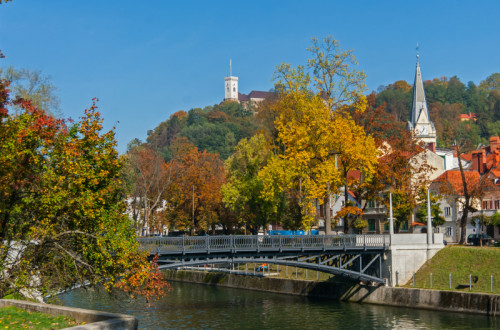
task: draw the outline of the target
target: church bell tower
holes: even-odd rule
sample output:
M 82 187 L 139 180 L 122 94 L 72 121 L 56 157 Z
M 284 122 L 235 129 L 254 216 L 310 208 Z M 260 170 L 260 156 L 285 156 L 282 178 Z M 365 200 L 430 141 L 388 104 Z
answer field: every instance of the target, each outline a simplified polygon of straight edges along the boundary
M 433 123 L 430 119 L 429 113 L 426 101 L 422 77 L 419 62 L 419 55 L 417 51 L 417 59 L 415 80 L 413 88 L 413 97 L 412 106 L 410 114 L 410 120 L 407 125 L 408 130 L 412 131 L 415 137 L 425 143 L 428 149 L 435 152 L 436 148 L 436 140 L 437 142 L 436 130 Z

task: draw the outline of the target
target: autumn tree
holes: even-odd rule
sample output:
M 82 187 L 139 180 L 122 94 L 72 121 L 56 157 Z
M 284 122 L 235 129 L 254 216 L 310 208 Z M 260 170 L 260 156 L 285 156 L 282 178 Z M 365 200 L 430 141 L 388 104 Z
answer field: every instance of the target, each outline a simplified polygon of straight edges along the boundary
M 326 203 L 325 208 L 329 210 L 329 197 L 332 193 L 339 192 L 339 187 L 343 186 L 347 193 L 347 173 L 352 169 L 358 169 L 369 179 L 376 159 L 376 149 L 372 138 L 366 136 L 364 130 L 353 121 L 350 113 L 354 111 L 364 111 L 366 104 L 366 98 L 359 94 L 365 89 L 364 74 L 355 69 L 356 62 L 351 50 L 343 51 L 334 37 L 327 37 L 321 42 L 313 38 L 312 45 L 308 50 L 312 55 L 307 67 L 301 66 L 293 68 L 288 64 L 279 65 L 275 72 L 276 88 L 280 93 L 276 108 L 279 114 L 275 122 L 281 153 L 271 161 L 266 171 L 269 178 L 273 173 L 280 187 L 298 192 L 299 199 L 304 219 L 304 228 L 311 225 L 313 199 Z M 326 211 L 325 224 L 327 233 L 331 233 L 331 222 L 330 213 Z
M 9 96 L 4 84 L 0 84 L 0 192 L 3 196 L 0 200 L 0 292 L 4 294 L 10 292 L 38 293 L 43 296 L 84 283 L 92 285 L 103 284 L 108 289 L 119 284 L 131 293 L 144 292 L 150 297 L 156 293 L 161 293 L 164 282 L 156 282 L 157 276 L 151 269 L 145 254 L 139 251 L 134 230 L 124 212 L 120 180 L 121 165 L 115 146 L 114 131 L 102 132 L 102 120 L 95 104 L 88 110 L 80 121 L 73 123 L 59 120 L 34 107 L 27 101 L 20 99 L 11 102 L 22 110 L 14 113 L 8 113 Z
M 480 201 L 488 186 L 487 175 L 480 176 L 478 171 L 465 170 L 459 161 L 459 170 L 449 170 L 433 181 L 433 190 L 459 206 L 459 210 L 463 211 L 460 218 L 457 222 L 460 232 L 459 244 L 465 244 L 466 240 L 466 227 L 469 215 L 470 214 L 478 210 Z M 461 154 L 459 150 L 459 158 Z
M 275 123 L 282 152 L 271 159 L 269 163 L 260 173 L 267 188 L 268 196 L 276 197 L 279 192 L 287 191 L 297 194 L 302 214 L 304 228 L 309 228 L 313 220 L 313 201 L 317 199 L 323 201 L 330 193 L 338 192 L 343 183 L 344 172 L 351 168 L 356 168 L 362 170 L 366 177 L 370 177 L 373 164 L 376 160 L 376 152 L 373 140 L 365 135 L 363 129 L 357 125 L 345 113 L 333 112 L 325 105 L 321 96 L 298 91 L 281 94 L 280 105 L 281 112 L 279 119 Z M 327 220 L 327 234 L 331 229 L 331 225 Z
M 128 198 L 129 209 L 139 232 L 142 232 L 145 225 L 160 232 L 163 227 L 161 220 L 157 212 L 162 209 L 167 198 L 166 193 L 171 182 L 172 167 L 176 166 L 174 161 L 167 165 L 164 161 L 162 157 L 146 145 L 141 144 L 130 149 L 125 157 L 126 170 L 127 176 L 126 180 L 129 181 Z
M 185 138 L 179 138 L 173 144 L 173 158 L 168 165 L 172 170 L 172 183 L 169 189 L 168 206 L 165 211 L 165 216 L 169 224 L 180 230 L 189 230 L 193 232 L 214 232 L 223 208 L 221 188 L 225 181 L 225 171 L 224 164 L 217 154 L 210 153 L 206 151 L 200 151 Z

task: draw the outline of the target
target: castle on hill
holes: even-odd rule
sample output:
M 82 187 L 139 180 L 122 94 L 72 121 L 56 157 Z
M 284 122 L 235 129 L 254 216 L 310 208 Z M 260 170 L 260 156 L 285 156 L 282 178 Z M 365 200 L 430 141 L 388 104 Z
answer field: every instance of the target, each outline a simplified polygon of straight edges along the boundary
M 230 72 L 229 76 L 225 77 L 225 94 L 224 101 L 235 101 L 242 104 L 246 105 L 251 104 L 257 104 L 265 100 L 265 99 L 273 94 L 272 92 L 260 91 L 252 91 L 248 94 L 239 93 L 238 86 L 238 77 L 232 75 L 231 68 L 231 60 L 230 62 Z

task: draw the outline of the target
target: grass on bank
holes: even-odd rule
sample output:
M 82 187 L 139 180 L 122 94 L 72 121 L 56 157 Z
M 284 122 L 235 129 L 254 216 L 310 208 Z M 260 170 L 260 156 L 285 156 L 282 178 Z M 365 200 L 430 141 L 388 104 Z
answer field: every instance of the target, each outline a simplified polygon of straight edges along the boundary
M 448 246 L 441 250 L 430 260 L 425 263 L 418 271 L 415 275 L 415 288 L 431 289 L 431 272 L 432 274 L 432 289 L 440 290 L 470 292 L 500 294 L 500 248 L 490 247 Z M 473 284 L 472 290 L 469 289 L 469 274 L 473 277 L 477 277 L 477 282 Z M 411 279 L 404 287 L 413 287 L 413 279 Z M 491 276 L 493 276 L 493 291 L 491 291 Z M 450 273 L 451 275 L 451 290 L 450 287 Z
M 0 308 L 0 328 L 11 329 L 61 329 L 74 326 L 79 324 L 69 317 L 59 316 L 53 316 L 36 312 L 30 312 L 10 306 L 12 307 L 6 307 Z

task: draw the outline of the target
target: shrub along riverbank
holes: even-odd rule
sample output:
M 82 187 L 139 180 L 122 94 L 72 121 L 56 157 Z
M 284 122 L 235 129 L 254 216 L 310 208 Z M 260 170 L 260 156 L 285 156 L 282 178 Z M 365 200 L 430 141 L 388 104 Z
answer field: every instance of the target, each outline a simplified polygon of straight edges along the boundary
M 448 246 L 440 251 L 430 260 L 425 263 L 415 275 L 415 288 L 436 289 L 436 290 L 453 291 L 500 294 L 500 248 L 494 247 Z M 412 278 L 404 287 L 412 288 L 414 284 Z M 472 289 L 469 288 L 470 280 L 472 280 Z M 450 273 L 451 275 L 451 289 L 450 286 Z

